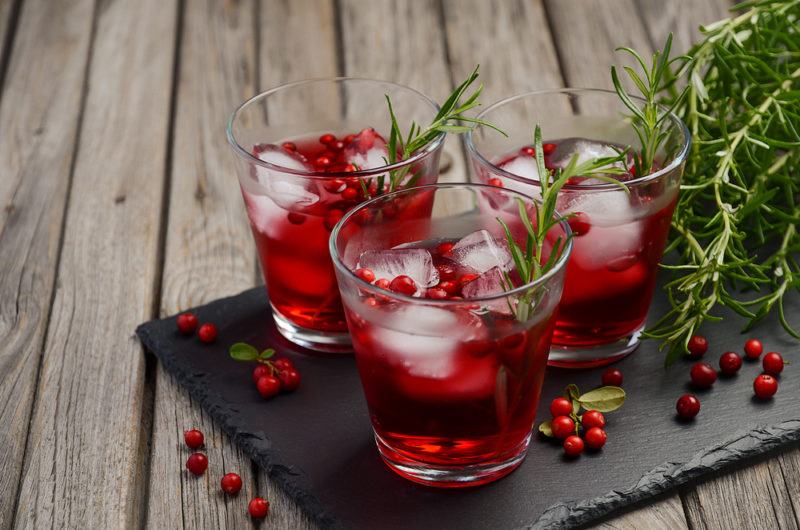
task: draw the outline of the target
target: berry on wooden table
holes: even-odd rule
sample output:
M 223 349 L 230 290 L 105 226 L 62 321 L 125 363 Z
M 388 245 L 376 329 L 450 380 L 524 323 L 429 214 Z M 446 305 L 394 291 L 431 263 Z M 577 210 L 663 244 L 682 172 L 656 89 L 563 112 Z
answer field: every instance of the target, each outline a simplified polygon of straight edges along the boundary
M 551 428 L 553 435 L 557 438 L 562 440 L 575 433 L 575 423 L 569 416 L 557 416 L 551 422 Z
M 571 435 L 566 438 L 563 443 L 563 447 L 564 451 L 567 456 L 574 457 L 579 455 L 583 452 L 584 448 L 584 440 L 576 435 Z
M 590 429 L 594 427 L 603 428 L 606 423 L 604 415 L 600 412 L 596 410 L 589 410 L 583 414 L 581 421 L 582 425 L 584 429 Z
M 193 475 L 199 476 L 203 474 L 206 470 L 208 466 L 208 461 L 206 456 L 202 453 L 194 453 L 189 456 L 186 462 L 186 467 Z
M 709 388 L 713 385 L 717 378 L 717 374 L 713 367 L 709 363 L 703 362 L 697 362 L 691 367 L 690 375 L 693 386 L 700 389 L 704 389 Z
M 187 335 L 194 333 L 198 325 L 198 321 L 197 316 L 190 312 L 186 312 L 181 314 L 177 316 L 176 322 L 178 329 L 182 334 Z
M 750 359 L 758 359 L 763 351 L 763 346 L 760 340 L 756 339 L 749 339 L 745 344 L 744 349 L 746 356 Z
M 679 398 L 676 404 L 676 411 L 681 418 L 689 420 L 695 417 L 699 412 L 701 407 L 700 402 L 693 394 L 685 394 Z
M 602 384 L 605 386 L 621 386 L 623 383 L 623 376 L 622 372 L 618 369 L 614 368 L 608 368 L 603 372 L 602 377 Z
M 198 336 L 202 342 L 207 343 L 212 343 L 216 340 L 217 336 L 217 329 L 215 325 L 211 323 L 205 323 L 201 325 L 198 331 Z
M 184 432 L 184 440 L 187 446 L 192 449 L 196 449 L 202 446 L 204 442 L 204 436 L 202 432 L 196 429 L 192 429 Z
M 551 402 L 550 409 L 551 415 L 553 418 L 561 416 L 567 416 L 572 413 L 572 404 L 570 400 L 564 397 L 557 397 Z
M 279 393 L 282 387 L 281 381 L 276 377 L 272 375 L 265 375 L 258 380 L 256 384 L 257 390 L 264 399 L 271 399 Z
M 742 358 L 736 352 L 724 352 L 720 358 L 719 363 L 721 372 L 726 375 L 732 375 L 738 372 L 742 365 Z
M 238 474 L 234 473 L 228 473 L 222 477 L 221 482 L 221 488 L 226 494 L 233 495 L 237 493 L 241 490 L 242 484 L 242 479 Z
M 605 431 L 601 428 L 595 426 L 590 428 L 586 431 L 584 435 L 584 439 L 586 444 L 590 449 L 597 450 L 601 448 L 605 445 L 607 439 L 607 435 Z
M 263 518 L 267 516 L 269 511 L 269 502 L 264 499 L 259 497 L 255 497 L 249 502 L 248 509 L 249 514 L 253 518 L 259 519 Z
M 781 355 L 776 352 L 769 352 L 763 357 L 762 364 L 765 374 L 766 373 L 775 377 L 783 371 L 785 363 Z
M 689 340 L 687 347 L 690 354 L 690 357 L 696 359 L 701 357 L 707 352 L 708 348 L 708 342 L 706 338 L 702 336 L 698 335 L 693 335 Z
M 755 395 L 760 399 L 764 400 L 772 398 L 778 389 L 778 381 L 772 375 L 766 374 L 761 374 L 755 378 L 753 385 Z

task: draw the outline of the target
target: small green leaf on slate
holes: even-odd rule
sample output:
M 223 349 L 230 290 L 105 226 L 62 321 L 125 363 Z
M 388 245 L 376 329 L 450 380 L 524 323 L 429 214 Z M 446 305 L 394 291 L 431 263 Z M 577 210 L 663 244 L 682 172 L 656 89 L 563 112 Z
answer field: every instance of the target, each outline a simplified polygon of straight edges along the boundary
M 229 348 L 229 353 L 232 358 L 239 361 L 253 361 L 258 359 L 259 355 L 258 350 L 254 347 L 246 343 L 235 343 Z
M 625 400 L 626 394 L 622 388 L 614 386 L 604 386 L 588 392 L 579 397 L 579 401 L 584 408 L 588 410 L 596 410 L 600 412 L 611 412 L 621 407 Z
M 579 400 L 580 396 L 580 391 L 576 384 L 569 384 L 565 389 L 565 396 L 570 399 L 575 401 Z
M 259 359 L 261 360 L 265 360 L 269 359 L 274 356 L 275 352 L 275 350 L 271 348 L 268 348 L 259 354 Z
M 551 421 L 548 420 L 543 422 L 539 424 L 538 430 L 543 434 L 548 437 L 553 437 L 552 429 L 551 425 Z

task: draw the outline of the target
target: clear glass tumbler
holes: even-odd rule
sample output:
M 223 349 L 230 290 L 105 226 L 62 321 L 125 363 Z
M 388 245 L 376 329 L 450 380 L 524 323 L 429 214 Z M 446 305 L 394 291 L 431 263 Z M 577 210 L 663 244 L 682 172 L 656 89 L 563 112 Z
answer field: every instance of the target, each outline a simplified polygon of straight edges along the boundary
M 506 222 L 516 242 L 523 244 L 527 232 L 519 216 L 518 198 L 533 219 L 534 200 L 517 192 L 473 184 L 439 184 L 401 191 L 368 201 L 346 215 L 335 227 L 330 240 L 330 249 L 353 340 L 357 363 L 380 454 L 391 469 L 410 480 L 438 487 L 460 487 L 487 483 L 510 473 L 526 456 L 544 376 L 570 244 L 560 244 L 563 253 L 550 272 L 529 283 L 502 284 L 500 274 L 516 277 L 500 218 Z M 395 292 L 380 288 L 391 275 L 413 277 L 417 291 Z M 569 227 L 563 220 L 551 228 L 547 241 L 566 241 Z
M 274 88 L 245 102 L 231 116 L 227 130 L 228 139 L 236 155 L 238 177 L 260 260 L 276 324 L 283 336 L 304 347 L 327 352 L 344 352 L 352 349 L 328 248 L 328 238 L 333 227 L 346 212 L 374 195 L 437 181 L 444 135 L 440 135 L 408 158 L 390 166 L 387 147 L 390 125 L 386 96 L 390 96 L 401 131 L 406 131 L 413 121 L 419 124 L 429 123 L 438 111 L 437 105 L 424 95 L 410 88 L 387 82 L 350 77 L 301 81 Z
M 617 185 L 590 178 L 574 178 L 562 189 L 557 208 L 562 214 L 573 214 L 569 221 L 574 235 L 574 249 L 568 264 L 564 293 L 559 311 L 550 360 L 551 365 L 566 367 L 592 367 L 610 363 L 630 353 L 638 346 L 654 291 L 657 271 L 669 233 L 672 214 L 678 198 L 680 180 L 690 145 L 690 135 L 685 125 L 674 115 L 670 115 L 663 128 L 666 138 L 656 157 L 655 170 L 641 176 L 633 172 L 617 177 L 627 185 L 627 191 Z M 640 145 L 631 123 L 628 110 L 614 91 L 583 89 L 563 89 L 522 94 L 500 101 L 487 108 L 479 117 L 495 124 L 507 132 L 507 138 L 480 127 L 466 137 L 475 181 L 521 191 L 535 197 L 540 195 L 535 156 L 532 149 L 534 127 L 539 124 L 543 132 L 545 164 L 551 168 L 564 166 L 574 154 L 580 161 L 616 154 L 614 148 Z

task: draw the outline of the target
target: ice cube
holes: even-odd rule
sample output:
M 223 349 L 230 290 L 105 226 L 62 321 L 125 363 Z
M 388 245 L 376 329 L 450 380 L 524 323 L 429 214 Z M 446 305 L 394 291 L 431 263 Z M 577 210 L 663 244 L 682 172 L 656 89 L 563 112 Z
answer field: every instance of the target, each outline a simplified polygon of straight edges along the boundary
M 372 128 L 363 129 L 344 149 L 344 155 L 348 162 L 355 165 L 360 169 L 372 169 L 381 167 L 387 165 L 389 159 L 387 146 L 387 142 Z
M 455 244 L 451 252 L 451 259 L 461 265 L 473 269 L 479 273 L 483 273 L 494 267 L 498 267 L 505 271 L 509 270 L 512 261 L 512 257 L 507 249 L 506 244 L 497 240 L 487 230 L 479 230 L 464 237 Z
M 439 277 L 437 269 L 434 267 L 432 257 L 429 251 L 425 249 L 390 249 L 388 250 L 369 250 L 362 253 L 358 261 L 357 268 L 367 268 L 373 271 L 377 279 L 384 278 L 390 281 L 400 275 L 406 275 L 413 279 L 417 287 L 417 296 L 421 294 L 423 289 L 430 287 L 438 283 Z
M 464 285 L 462 292 L 465 299 L 489 297 L 500 294 L 506 291 L 506 281 L 502 271 L 499 267 L 493 267 L 474 280 Z M 486 301 L 481 303 L 483 309 L 503 314 L 511 314 L 512 310 L 508 303 L 508 299 L 504 297 L 496 300 Z
M 501 169 L 518 176 L 535 181 L 539 180 L 538 164 L 535 158 L 527 155 L 519 155 L 499 166 Z
M 550 159 L 550 163 L 555 167 L 564 168 L 569 163 L 573 156 L 577 155 L 577 164 L 579 165 L 597 158 L 612 157 L 619 155 L 613 146 L 607 143 L 592 140 L 576 138 L 569 138 L 559 142 Z M 618 162 L 606 167 L 616 167 L 624 169 L 624 164 Z
M 295 209 L 309 206 L 319 201 L 320 198 L 316 182 L 310 179 L 277 170 L 257 166 L 257 176 L 259 183 L 265 187 L 269 197 L 283 209 Z M 296 170 L 311 171 L 312 169 L 300 154 L 289 152 L 276 145 L 263 146 L 257 156 L 261 160 L 277 166 Z

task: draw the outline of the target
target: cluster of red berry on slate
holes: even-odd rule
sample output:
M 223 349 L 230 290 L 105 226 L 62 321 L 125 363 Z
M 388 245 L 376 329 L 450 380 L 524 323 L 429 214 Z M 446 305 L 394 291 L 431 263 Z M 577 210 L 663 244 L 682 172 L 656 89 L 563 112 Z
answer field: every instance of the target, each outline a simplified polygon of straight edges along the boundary
M 786 363 L 778 352 L 769 352 L 763 357 L 762 364 L 763 372 L 754 379 L 753 388 L 756 397 L 763 400 L 770 399 L 778 391 L 778 382 L 777 377 L 782 371 Z M 718 374 L 711 364 L 699 360 L 691 367 L 690 374 L 692 386 L 698 389 L 710 389 L 716 381 Z M 688 420 L 693 419 L 700 411 L 700 401 L 694 394 L 685 394 L 679 398 L 676 404 L 676 410 L 680 418 Z M 740 370 L 743 364 L 742 358 L 738 353 L 729 351 L 722 354 L 719 359 L 719 372 L 726 376 L 733 376 Z M 689 357 L 693 359 L 701 359 L 708 350 L 709 345 L 707 339 L 699 335 L 693 335 L 688 342 Z M 749 339 L 744 346 L 745 357 L 753 361 L 758 360 L 763 352 L 763 344 L 757 339 Z
M 300 375 L 291 360 L 287 358 L 279 358 L 274 360 L 259 361 L 261 364 L 255 367 L 252 373 L 252 378 L 256 386 L 258 393 L 265 399 L 270 399 L 274 397 L 282 391 L 287 393 L 295 390 L 299 387 L 300 381 Z
M 217 327 L 212 323 L 204 323 L 198 327 L 199 322 L 197 316 L 190 312 L 179 314 L 176 321 L 179 332 L 188 336 L 193 334 L 197 331 L 198 338 L 203 342 L 208 344 L 213 343 L 216 339 L 218 334 Z
M 190 472 L 196 476 L 200 476 L 204 474 L 208 467 L 208 460 L 205 454 L 198 452 L 193 452 L 186 461 L 186 467 Z M 235 495 L 241 490 L 243 483 L 241 477 L 235 473 L 227 473 L 221 478 L 220 485 L 221 490 L 226 494 L 231 495 Z M 269 509 L 269 502 L 264 499 L 259 497 L 255 497 L 250 502 L 248 506 L 248 511 L 252 518 L 263 518 L 267 516 Z M 184 432 L 184 440 L 186 445 L 193 450 L 199 449 L 204 444 L 204 436 L 202 432 L 196 429 L 192 429 Z

